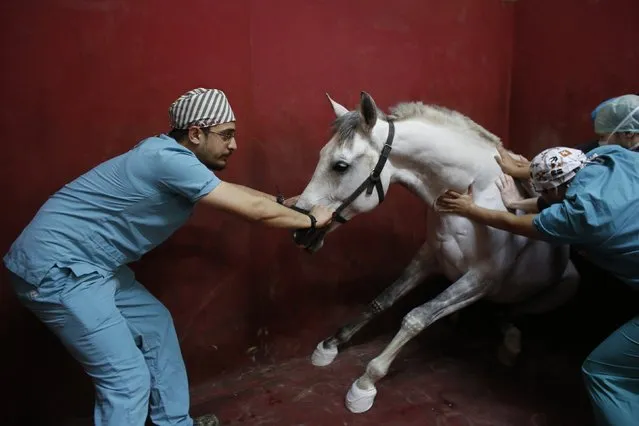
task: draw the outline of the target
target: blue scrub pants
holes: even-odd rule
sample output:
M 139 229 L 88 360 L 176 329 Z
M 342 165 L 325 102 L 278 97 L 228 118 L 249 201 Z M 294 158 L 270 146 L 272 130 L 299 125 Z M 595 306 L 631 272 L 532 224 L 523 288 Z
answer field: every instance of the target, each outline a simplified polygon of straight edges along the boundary
M 12 274 L 12 283 L 20 301 L 57 335 L 75 359 L 81 363 L 87 373 L 92 377 L 96 393 L 94 416 L 95 426 L 143 426 L 149 414 L 155 425 L 193 426 L 193 421 L 189 415 L 189 392 L 186 371 L 172 319 L 167 309 L 140 284 L 135 280 L 133 272 L 127 267 L 122 267 L 116 274 L 105 277 L 97 272 L 90 272 L 78 276 L 69 269 L 54 267 L 37 287 Z
M 623 325 L 600 344 L 587 358 L 582 367 L 586 386 L 593 405 L 597 424 L 601 426 L 639 426 L 639 315 Z

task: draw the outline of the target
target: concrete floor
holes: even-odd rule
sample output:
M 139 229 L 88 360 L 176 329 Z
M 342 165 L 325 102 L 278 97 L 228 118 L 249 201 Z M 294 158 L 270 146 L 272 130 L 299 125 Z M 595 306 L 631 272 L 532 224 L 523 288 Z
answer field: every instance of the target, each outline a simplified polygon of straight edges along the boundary
M 591 408 L 582 383 L 580 367 L 587 354 L 612 331 L 636 314 L 639 295 L 592 274 L 594 285 L 587 286 L 571 304 L 552 313 L 518 322 L 523 334 L 523 351 L 516 365 L 508 368 L 497 362 L 496 350 L 501 340 L 495 306 L 478 304 L 465 310 L 456 324 L 446 319 L 438 321 L 410 342 L 399 354 L 386 377 L 377 384 L 378 394 L 373 408 L 364 414 L 351 414 L 344 405 L 344 398 L 350 386 L 363 372 L 368 362 L 380 353 L 391 338 L 407 309 L 398 309 L 387 322 L 392 327 L 368 327 L 361 331 L 330 366 L 319 368 L 310 364 L 311 346 L 306 356 L 277 363 L 262 363 L 223 375 L 192 389 L 192 416 L 214 412 L 225 426 L 256 425 L 300 426 L 361 426 L 365 425 L 422 426 L 592 426 Z M 90 420 L 78 423 L 61 422 L 64 425 L 92 425 Z M 83 404 L 88 412 L 90 404 Z
M 534 333 L 525 340 L 525 351 L 516 366 L 507 369 L 498 363 L 494 352 L 499 336 L 445 323 L 427 330 L 407 345 L 393 364 L 386 378 L 379 382 L 376 400 L 372 409 L 362 414 L 351 414 L 344 405 L 344 397 L 352 382 L 364 371 L 366 364 L 380 352 L 392 336 L 380 336 L 371 341 L 357 344 L 343 350 L 331 366 L 320 368 L 312 366 L 308 357 L 291 360 L 283 364 L 249 369 L 221 377 L 216 382 L 193 389 L 193 415 L 215 412 L 225 425 L 332 426 L 336 425 L 453 426 L 472 425 L 511 426 L 587 426 L 591 424 L 590 407 L 582 386 L 580 374 L 581 352 L 555 346 L 552 341 Z

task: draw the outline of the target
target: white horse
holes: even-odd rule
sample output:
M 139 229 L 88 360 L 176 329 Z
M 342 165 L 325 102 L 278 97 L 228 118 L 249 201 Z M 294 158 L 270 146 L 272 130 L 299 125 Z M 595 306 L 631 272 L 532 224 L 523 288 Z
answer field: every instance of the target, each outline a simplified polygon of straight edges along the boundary
M 556 307 L 568 300 L 575 292 L 579 276 L 569 259 L 568 246 L 559 247 L 474 223 L 460 216 L 437 214 L 435 203 L 439 196 L 449 189 L 464 193 L 471 187 L 475 203 L 486 208 L 505 210 L 496 181 L 502 173 L 494 158 L 501 140 L 462 114 L 439 106 L 427 106 L 420 102 L 400 103 L 387 115 L 378 110 L 371 96 L 362 91 L 359 109 L 352 111 L 328 98 L 337 117 L 333 125 L 333 136 L 320 152 L 320 158 L 313 175 L 294 207 L 305 211 L 318 203 L 337 210 L 334 222 L 327 231 L 295 232 L 294 240 L 313 253 L 322 247 L 325 235 L 358 214 L 372 210 L 382 201 L 391 183 L 402 184 L 428 205 L 426 241 L 397 280 L 373 300 L 358 318 L 318 344 L 312 358 L 313 365 L 329 365 L 336 356 L 339 345 L 349 341 L 356 332 L 431 274 L 443 274 L 452 284 L 433 299 L 409 312 L 403 319 L 401 328 L 381 354 L 369 362 L 363 375 L 353 383 L 346 397 L 346 405 L 353 412 L 364 412 L 371 408 L 377 393 L 375 383 L 386 375 L 390 365 L 404 345 L 432 323 L 481 299 L 518 306 L 520 313 L 540 313 Z

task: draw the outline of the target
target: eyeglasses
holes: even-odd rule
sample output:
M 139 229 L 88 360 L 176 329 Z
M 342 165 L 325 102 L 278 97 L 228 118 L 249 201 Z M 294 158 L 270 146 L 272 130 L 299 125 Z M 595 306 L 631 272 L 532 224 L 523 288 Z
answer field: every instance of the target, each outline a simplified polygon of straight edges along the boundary
M 222 140 L 226 142 L 229 141 L 235 137 L 235 129 L 228 129 L 221 132 L 216 132 L 210 130 L 204 133 L 213 133 L 219 136 Z
M 236 132 L 234 128 L 224 130 L 220 132 L 216 132 L 212 130 L 211 131 L 211 127 L 202 127 L 192 126 L 199 129 L 206 135 L 212 133 L 218 136 L 225 142 L 227 142 L 234 138 Z

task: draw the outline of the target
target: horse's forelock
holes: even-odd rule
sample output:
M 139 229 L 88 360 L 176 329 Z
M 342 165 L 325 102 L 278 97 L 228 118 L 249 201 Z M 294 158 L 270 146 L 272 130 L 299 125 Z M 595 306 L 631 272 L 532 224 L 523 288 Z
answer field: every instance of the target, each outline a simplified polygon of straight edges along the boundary
M 364 128 L 361 117 L 358 111 L 350 111 L 336 118 L 333 122 L 331 128 L 333 135 L 337 136 L 336 140 L 339 144 L 343 144 L 353 140 L 357 132 L 364 133 Z M 386 115 L 378 109 L 377 112 L 378 120 L 382 120 L 386 119 Z
M 350 111 L 336 118 L 332 124 L 331 128 L 333 135 L 337 136 L 337 142 L 341 144 L 352 140 L 360 128 L 361 130 L 360 117 L 358 111 Z

